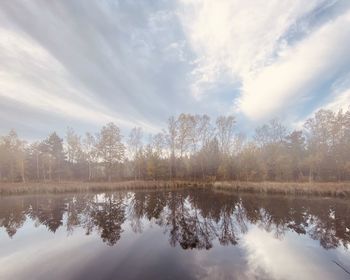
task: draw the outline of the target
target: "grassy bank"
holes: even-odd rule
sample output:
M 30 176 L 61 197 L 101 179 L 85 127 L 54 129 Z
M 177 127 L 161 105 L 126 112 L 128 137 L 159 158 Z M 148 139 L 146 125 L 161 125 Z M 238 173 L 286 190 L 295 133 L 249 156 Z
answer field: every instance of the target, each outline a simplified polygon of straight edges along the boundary
M 311 195 L 318 196 L 341 197 L 346 197 L 350 198 L 350 182 L 339 182 L 325 183 L 315 182 L 311 183 L 283 182 L 213 182 L 213 188 L 219 190 L 231 191 L 240 192 L 261 193 L 272 194 L 295 195 Z
M 268 182 L 216 182 L 212 183 L 180 181 L 127 181 L 123 182 L 114 182 L 110 183 L 106 182 L 58 182 L 37 183 L 33 182 L 25 183 L 0 183 L 0 195 L 51 193 L 84 192 L 96 192 L 120 190 L 132 190 L 143 189 L 147 190 L 162 189 L 171 189 L 189 187 L 206 187 L 221 190 L 236 192 L 242 192 L 291 195 L 308 195 L 338 197 L 346 197 L 350 198 L 350 182 L 336 183 L 312 183 Z
M 159 189 L 182 188 L 188 186 L 188 183 L 181 181 L 134 181 L 112 182 L 74 182 L 51 182 L 39 183 L 35 182 L 23 183 L 0 183 L 0 195 L 30 194 L 60 193 L 79 192 L 97 192 L 106 191 L 123 190 L 152 189 Z

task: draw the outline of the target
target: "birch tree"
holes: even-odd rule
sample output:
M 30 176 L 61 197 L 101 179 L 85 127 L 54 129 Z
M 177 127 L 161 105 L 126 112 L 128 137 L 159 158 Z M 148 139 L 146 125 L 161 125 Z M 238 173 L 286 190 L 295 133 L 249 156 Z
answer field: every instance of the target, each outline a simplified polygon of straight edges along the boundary
M 114 123 L 109 123 L 103 127 L 100 132 L 99 136 L 98 147 L 99 155 L 105 167 L 107 177 L 109 182 L 111 181 L 113 171 L 118 163 L 121 163 L 124 157 L 125 151 L 125 147 L 121 141 L 122 137 L 120 130 Z

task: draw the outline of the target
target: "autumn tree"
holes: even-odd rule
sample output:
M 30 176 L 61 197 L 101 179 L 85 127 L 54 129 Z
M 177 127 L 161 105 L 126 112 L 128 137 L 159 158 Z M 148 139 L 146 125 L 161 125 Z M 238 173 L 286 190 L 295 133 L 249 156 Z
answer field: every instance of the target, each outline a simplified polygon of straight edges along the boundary
M 235 120 L 234 116 L 221 116 L 217 118 L 216 123 L 216 133 L 219 144 L 219 148 L 220 148 L 222 154 L 229 154 L 234 134 L 234 130 Z
M 124 157 L 125 151 L 125 147 L 121 141 L 122 137 L 119 128 L 113 123 L 109 123 L 103 127 L 100 132 L 98 139 L 98 149 L 99 155 L 103 163 L 105 168 L 108 181 L 111 181 L 112 177 L 113 171 L 118 163 L 121 163 Z
M 178 126 L 177 122 L 173 116 L 168 119 L 168 128 L 166 136 L 166 141 L 170 152 L 169 161 L 169 168 L 170 180 L 172 180 L 174 175 L 176 176 L 175 161 L 176 163 L 176 141 L 178 134 L 177 126 Z
M 80 160 L 82 153 L 81 141 L 81 137 L 75 133 L 74 129 L 70 127 L 67 128 L 66 137 L 66 149 L 67 161 L 72 164 L 76 163 Z
M 135 180 L 140 177 L 141 173 L 140 159 L 140 155 L 142 146 L 142 139 L 143 135 L 142 128 L 138 127 L 134 127 L 131 131 L 129 135 L 128 143 L 128 147 L 131 158 L 133 161 L 134 176 Z
M 219 146 L 220 151 L 221 161 L 219 168 L 219 174 L 221 178 L 227 180 L 230 175 L 232 168 L 232 157 L 231 157 L 234 132 L 235 120 L 234 116 L 219 116 L 216 121 L 216 136 L 218 140 Z
M 60 182 L 61 178 L 62 172 L 65 159 L 65 155 L 63 147 L 63 139 L 58 136 L 56 132 L 52 132 L 47 138 L 41 145 L 41 151 L 46 154 L 48 163 L 48 169 L 49 167 L 48 174 L 51 181 L 55 176 Z
M 350 170 L 346 167 L 349 166 L 349 145 L 350 141 L 349 132 L 349 110 L 345 113 L 341 110 L 337 113 L 330 110 L 324 110 L 322 109 L 315 113 L 315 115 L 307 120 L 304 125 L 307 137 L 307 161 L 309 168 L 309 174 L 310 180 L 316 179 L 321 180 L 339 180 L 347 177 L 346 173 Z
M 26 142 L 19 139 L 17 134 L 15 130 L 11 130 L 8 134 L 0 138 L 0 179 L 5 177 L 12 182 L 16 181 L 20 178 L 21 182 L 25 182 L 25 160 L 26 162 L 25 150 Z
M 83 175 L 84 163 L 81 140 L 81 137 L 75 132 L 73 128 L 68 127 L 67 129 L 66 136 L 66 143 L 65 147 L 67 160 L 66 173 L 70 174 L 70 177 L 77 178 L 82 178 Z
M 88 167 L 88 180 L 91 181 L 93 177 L 93 172 L 94 166 L 97 162 L 98 158 L 98 141 L 94 135 L 88 132 L 87 132 L 82 142 L 83 156 L 87 163 Z
M 41 156 L 39 146 L 40 148 L 40 143 L 41 142 L 37 141 L 32 143 L 27 148 L 27 154 L 26 156 L 28 164 L 27 163 L 28 176 L 32 179 L 36 179 L 34 180 L 39 181 L 41 177 L 40 178 L 41 171 L 40 167 L 41 161 Z
M 286 136 L 286 146 L 288 155 L 289 163 L 288 169 L 292 175 L 292 179 L 295 180 L 301 179 L 303 177 L 303 173 L 302 170 L 305 152 L 306 145 L 305 140 L 305 136 L 304 138 L 303 133 L 304 132 L 295 130 L 293 132 Z
M 96 180 L 104 177 L 110 181 L 114 178 L 129 179 L 149 179 L 218 180 L 285 180 L 301 181 L 306 179 L 324 181 L 342 181 L 350 179 L 350 110 L 343 111 L 319 110 L 305 122 L 303 129 L 290 131 L 276 118 L 256 128 L 254 135 L 245 136 L 239 132 L 234 116 L 220 116 L 213 122 L 208 115 L 184 114 L 168 118 L 167 129 L 152 135 L 147 142 L 140 127 L 132 129 L 127 140 L 128 153 L 126 158 L 120 129 L 113 123 L 106 124 L 97 135 L 87 133 L 82 138 L 72 128 L 68 128 L 64 141 L 54 132 L 44 139 L 28 144 L 19 138 L 14 129 L 0 138 L 0 180 L 10 182 L 33 180 L 59 180 L 63 179 Z
M 254 140 L 260 148 L 260 154 L 262 162 L 264 162 L 264 166 L 265 172 L 264 179 L 271 180 L 281 179 L 285 175 L 287 163 L 285 145 L 286 129 L 279 120 L 273 118 L 269 123 L 257 128 L 255 132 Z

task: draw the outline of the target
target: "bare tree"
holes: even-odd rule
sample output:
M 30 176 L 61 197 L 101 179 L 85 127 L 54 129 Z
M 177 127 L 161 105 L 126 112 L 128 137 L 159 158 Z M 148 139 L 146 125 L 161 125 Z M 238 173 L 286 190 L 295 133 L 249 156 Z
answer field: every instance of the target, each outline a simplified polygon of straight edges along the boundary
M 81 142 L 81 137 L 75 133 L 74 129 L 70 127 L 67 128 L 66 137 L 66 144 L 67 142 L 66 149 L 66 153 L 68 162 L 73 164 L 78 162 L 81 156 L 82 151 Z
M 98 149 L 99 155 L 102 160 L 104 164 L 108 180 L 111 181 L 113 169 L 115 168 L 117 163 L 121 163 L 124 157 L 125 151 L 125 147 L 121 141 L 122 137 L 119 128 L 113 123 L 109 123 L 101 129 L 98 139 Z
M 229 154 L 233 138 L 234 132 L 235 119 L 234 116 L 221 116 L 217 118 L 216 123 L 216 134 L 219 142 L 219 146 L 222 153 L 225 154 Z
M 172 180 L 175 172 L 176 148 L 176 141 L 178 133 L 177 129 L 178 125 L 177 122 L 174 117 L 170 117 L 168 120 L 168 130 L 166 136 L 166 140 L 170 151 L 169 168 L 170 180 Z
M 149 141 L 143 144 L 142 128 L 133 128 L 127 140 L 128 156 L 124 161 L 126 147 L 122 144 L 122 135 L 120 129 L 113 123 L 106 124 L 96 136 L 88 133 L 82 138 L 69 127 L 64 141 L 56 132 L 52 133 L 42 141 L 28 143 L 20 139 L 14 129 L 0 138 L 0 181 L 13 182 L 35 180 L 85 179 L 89 180 L 107 178 L 110 182 L 112 178 L 129 179 L 132 175 L 136 179 L 151 179 L 155 180 L 164 178 L 194 180 L 253 180 L 298 181 L 303 180 L 342 181 L 350 179 L 350 110 L 336 112 L 328 110 L 320 110 L 306 121 L 303 130 L 289 132 L 279 120 L 275 119 L 257 128 L 254 136 L 247 137 L 235 132 L 236 122 L 234 116 L 220 116 L 213 122 L 205 115 L 182 114 L 168 119 L 167 130 L 150 137 Z
M 91 181 L 93 177 L 93 165 L 97 162 L 98 156 L 98 145 L 97 140 L 95 136 L 88 132 L 87 132 L 84 139 L 83 140 L 83 153 L 88 165 L 88 180 Z
M 142 128 L 138 127 L 136 127 L 131 130 L 128 141 L 128 149 L 134 164 L 134 176 L 135 180 L 140 177 L 140 163 L 138 157 L 139 152 L 142 147 L 142 137 L 143 133 L 142 132 Z

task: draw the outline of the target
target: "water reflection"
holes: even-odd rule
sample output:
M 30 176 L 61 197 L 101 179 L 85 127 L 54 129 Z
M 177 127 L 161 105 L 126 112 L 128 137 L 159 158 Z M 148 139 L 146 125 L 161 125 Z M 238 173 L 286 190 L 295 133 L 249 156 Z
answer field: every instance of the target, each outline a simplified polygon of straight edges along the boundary
M 211 249 L 216 242 L 224 246 L 239 244 L 241 236 L 247 233 L 251 224 L 273 235 L 277 239 L 283 239 L 287 232 L 294 232 L 300 235 L 304 235 L 314 240 L 318 240 L 321 246 L 326 249 L 341 247 L 348 249 L 350 240 L 350 204 L 347 200 L 294 198 L 288 197 L 244 195 L 240 196 L 216 192 L 209 190 L 188 189 L 183 191 L 143 192 L 124 192 L 101 194 L 81 194 L 75 195 L 4 197 L 0 198 L 0 227 L 4 228 L 10 238 L 14 237 L 19 229 L 30 219 L 36 226 L 43 225 L 53 234 L 60 228 L 65 228 L 70 235 L 77 229 L 83 229 L 86 235 L 97 233 L 105 244 L 111 246 L 116 245 L 122 237 L 123 225 L 127 222 L 135 233 L 142 233 L 145 226 L 151 222 L 159 226 L 168 237 L 170 246 L 179 246 L 183 249 Z

